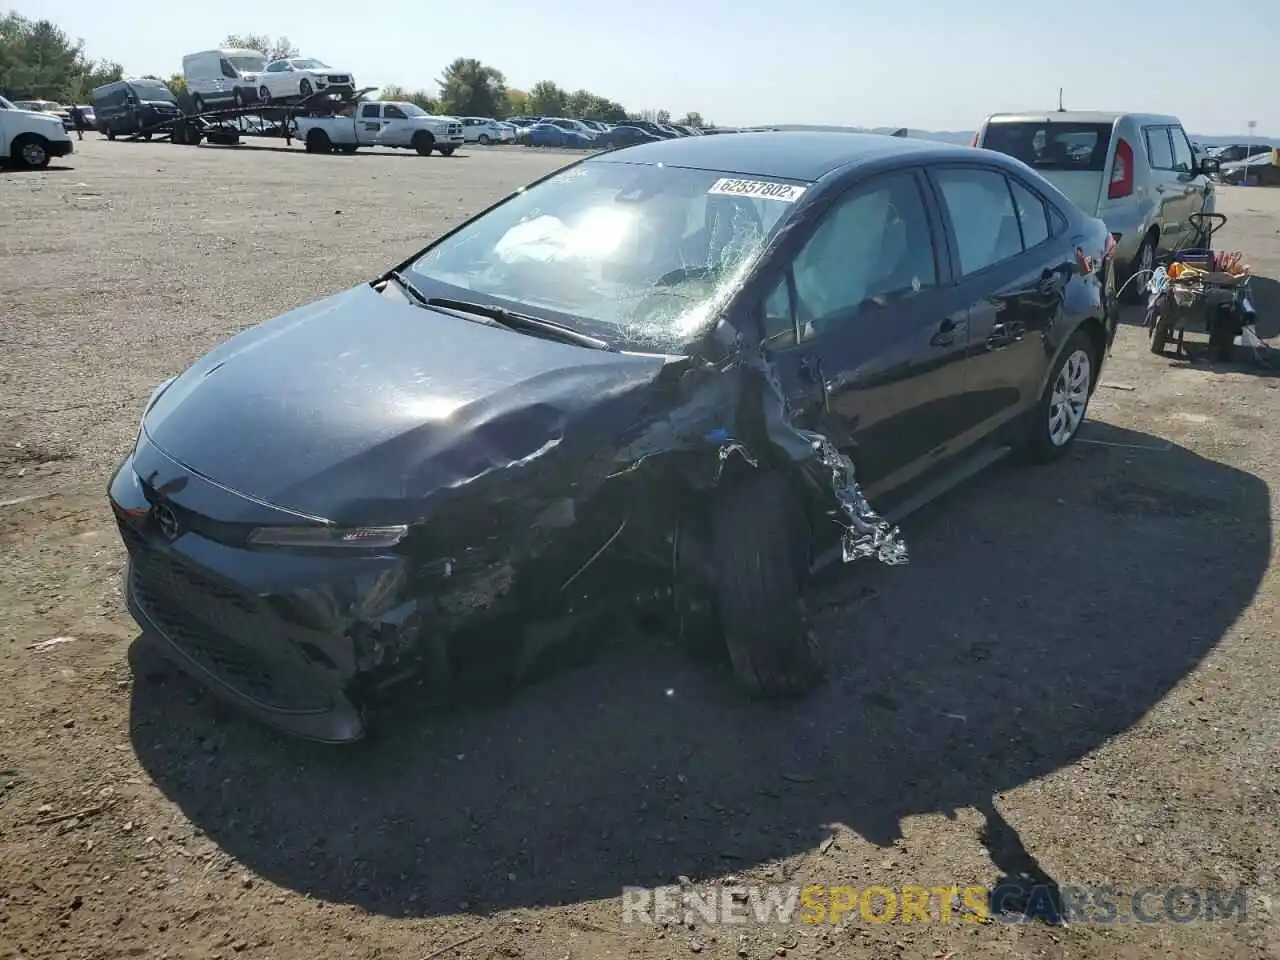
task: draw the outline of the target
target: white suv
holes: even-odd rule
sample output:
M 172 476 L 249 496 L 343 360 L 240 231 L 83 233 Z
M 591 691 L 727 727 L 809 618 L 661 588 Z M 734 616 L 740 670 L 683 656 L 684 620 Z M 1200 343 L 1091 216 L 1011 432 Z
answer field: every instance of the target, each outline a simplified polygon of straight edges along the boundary
M 354 78 L 349 72 L 332 68 L 318 59 L 296 57 L 277 60 L 268 63 L 260 76 L 259 98 L 265 102 L 310 97 L 315 93 L 327 91 L 340 92 L 350 92 L 354 90 Z
M 484 145 L 503 142 L 513 138 L 503 130 L 503 125 L 491 118 L 469 117 L 462 117 L 464 135 L 466 143 L 478 143 Z

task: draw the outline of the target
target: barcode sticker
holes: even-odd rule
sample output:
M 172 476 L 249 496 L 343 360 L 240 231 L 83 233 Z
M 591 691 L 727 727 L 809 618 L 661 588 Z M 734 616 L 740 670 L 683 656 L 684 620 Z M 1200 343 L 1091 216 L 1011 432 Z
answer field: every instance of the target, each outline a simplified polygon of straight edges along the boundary
M 726 178 L 722 178 L 715 182 L 708 191 L 708 195 L 723 195 L 775 200 L 788 203 L 794 203 L 801 197 L 807 188 L 803 186 L 774 182 Z

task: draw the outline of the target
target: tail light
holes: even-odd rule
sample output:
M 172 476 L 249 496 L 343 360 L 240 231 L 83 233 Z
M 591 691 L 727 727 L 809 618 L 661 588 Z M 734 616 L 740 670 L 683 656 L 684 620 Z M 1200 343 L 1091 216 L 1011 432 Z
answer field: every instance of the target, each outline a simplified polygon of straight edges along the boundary
M 1134 156 L 1132 147 L 1126 140 L 1120 139 L 1117 143 L 1111 174 L 1108 192 L 1109 199 L 1117 199 L 1127 197 L 1133 193 L 1134 185 Z
M 1116 234 L 1108 233 L 1104 251 L 1104 258 L 1108 258 L 1112 257 L 1117 246 L 1118 238 Z

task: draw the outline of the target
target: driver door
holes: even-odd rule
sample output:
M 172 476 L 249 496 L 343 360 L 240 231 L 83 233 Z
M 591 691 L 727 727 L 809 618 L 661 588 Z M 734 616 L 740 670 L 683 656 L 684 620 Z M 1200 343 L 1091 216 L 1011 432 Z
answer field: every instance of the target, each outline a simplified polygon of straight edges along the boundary
M 408 146 L 412 133 L 407 116 L 400 107 L 393 104 L 384 104 L 382 115 L 382 128 L 378 142 L 386 146 L 399 147 Z
M 964 430 L 963 414 L 969 313 L 952 286 L 941 216 L 921 170 L 900 170 L 875 176 L 850 188 L 823 215 L 764 302 L 765 334 L 775 346 L 770 351 L 791 407 L 800 421 L 822 432 L 852 457 L 868 496 L 900 488 L 945 459 Z

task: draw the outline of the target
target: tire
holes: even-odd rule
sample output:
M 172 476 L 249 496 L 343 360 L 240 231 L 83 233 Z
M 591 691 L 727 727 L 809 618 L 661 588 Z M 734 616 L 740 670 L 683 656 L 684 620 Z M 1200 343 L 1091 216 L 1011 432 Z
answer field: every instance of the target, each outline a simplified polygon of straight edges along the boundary
M 1043 393 L 1031 415 L 1025 453 L 1032 462 L 1046 463 L 1060 458 L 1067 452 L 1087 414 L 1087 407 L 1093 391 L 1098 363 L 1095 346 L 1087 331 L 1078 328 L 1071 336 L 1057 357 Z M 1076 401 L 1056 404 L 1054 398 L 1063 392 Z M 1055 430 L 1060 408 L 1066 430 Z
M 307 135 L 305 142 L 305 151 L 311 153 L 331 153 L 333 150 L 333 145 L 331 139 L 325 131 L 318 128 L 313 128 Z
M 113 128 L 108 127 L 105 131 L 105 135 L 110 142 L 116 139 L 116 134 Z
M 242 108 L 248 105 L 244 93 L 240 88 L 236 88 L 233 92 L 233 106 L 236 108 Z
M 413 135 L 411 143 L 412 146 L 420 156 L 426 156 L 430 154 L 434 146 L 434 136 L 430 133 L 426 131 L 419 131 Z
M 1170 338 L 1171 330 L 1171 315 L 1168 310 L 1164 310 L 1159 315 L 1154 326 L 1150 330 L 1150 342 L 1149 347 L 1152 354 L 1163 356 Z
M 438 152 L 443 156 L 448 157 L 452 156 L 456 150 L 455 146 L 438 147 Z
M 481 145 L 488 146 L 492 142 L 490 137 L 486 134 L 481 134 L 478 139 L 478 141 Z
M 270 92 L 267 86 L 264 85 L 259 88 L 259 99 L 264 104 L 270 104 L 272 100 Z
M 305 99 L 313 95 L 314 91 L 310 82 L 305 78 L 299 81 L 299 97 Z
M 1153 228 L 1147 233 L 1135 254 L 1134 260 L 1130 267 L 1129 276 L 1124 289 L 1124 300 L 1129 303 L 1139 303 L 1145 300 L 1149 288 L 1150 274 L 1142 272 L 1155 267 L 1156 247 L 1159 233 Z
M 52 160 L 48 150 L 48 141 L 43 137 L 32 134 L 24 134 L 14 139 L 11 145 L 10 154 L 11 158 L 20 168 L 32 170 L 47 168 Z
M 737 681 L 750 694 L 763 697 L 793 697 L 810 690 L 824 674 L 820 650 L 808 623 L 802 598 L 811 552 L 810 533 L 803 505 L 783 473 L 770 471 L 750 475 L 741 484 L 724 492 L 712 508 L 710 558 L 714 574 L 713 591 L 716 613 Z
M 202 97 L 198 94 L 193 96 L 193 109 L 196 114 L 205 113 L 206 105 Z

